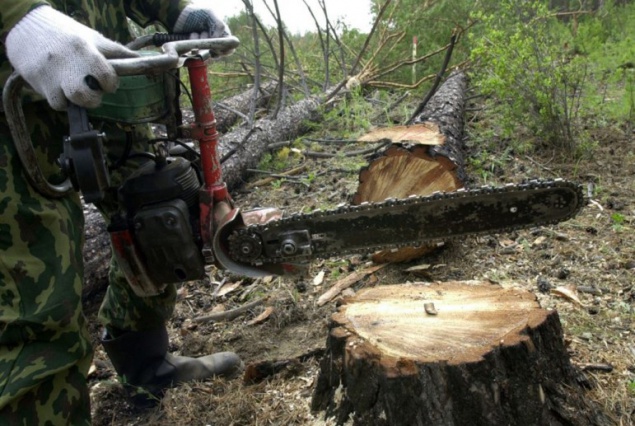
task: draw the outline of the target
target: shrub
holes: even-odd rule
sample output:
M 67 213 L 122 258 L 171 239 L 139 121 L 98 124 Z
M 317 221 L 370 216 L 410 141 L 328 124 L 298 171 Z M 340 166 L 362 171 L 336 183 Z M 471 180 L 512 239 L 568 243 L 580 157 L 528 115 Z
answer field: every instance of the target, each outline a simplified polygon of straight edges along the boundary
M 476 13 L 481 25 L 478 37 L 472 36 L 471 41 L 473 45 L 472 58 L 476 63 L 473 81 L 485 94 L 492 96 L 494 106 L 501 119 L 500 124 L 503 137 L 513 140 L 523 129 L 555 147 L 573 151 L 586 147 L 587 139 L 580 121 L 582 88 L 587 78 L 588 66 L 587 59 L 579 55 L 571 55 L 569 48 L 572 36 L 565 24 L 560 23 L 543 2 L 519 0 L 502 0 L 496 13 Z

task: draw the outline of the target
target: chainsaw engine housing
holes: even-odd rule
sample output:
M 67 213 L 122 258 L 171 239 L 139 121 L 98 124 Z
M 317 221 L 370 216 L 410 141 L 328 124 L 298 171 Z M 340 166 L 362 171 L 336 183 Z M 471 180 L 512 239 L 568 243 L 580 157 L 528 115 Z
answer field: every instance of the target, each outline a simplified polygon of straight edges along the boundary
M 142 271 L 150 282 L 141 283 L 141 289 L 133 287 L 136 293 L 143 296 L 150 295 L 148 289 L 156 288 L 156 294 L 160 293 L 165 284 L 203 278 L 205 262 L 201 252 L 201 245 L 199 229 L 199 215 L 198 192 L 202 185 L 200 177 L 189 161 L 180 157 L 169 157 L 163 162 L 156 163 L 150 162 L 140 169 L 119 188 L 119 198 L 125 210 L 113 219 L 110 231 L 114 233 L 129 231 L 138 256 L 127 255 L 119 261 L 141 263 L 122 268 L 123 270 Z

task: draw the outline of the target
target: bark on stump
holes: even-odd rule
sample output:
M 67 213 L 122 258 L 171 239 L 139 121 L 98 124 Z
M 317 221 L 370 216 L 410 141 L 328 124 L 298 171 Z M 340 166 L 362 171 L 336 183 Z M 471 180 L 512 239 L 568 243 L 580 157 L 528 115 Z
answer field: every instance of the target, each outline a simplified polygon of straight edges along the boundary
M 413 143 L 389 138 L 392 143 L 374 156 L 360 173 L 358 190 L 353 198 L 353 204 L 382 201 L 388 198 L 406 198 L 411 195 L 429 195 L 436 191 L 449 192 L 465 187 L 466 177 L 464 167 L 463 140 L 464 114 L 467 85 L 467 77 L 462 73 L 455 73 L 449 77 L 432 98 L 410 128 L 418 128 L 417 135 L 418 142 Z M 434 250 L 436 246 L 422 246 L 375 253 L 372 258 L 374 262 L 406 262 L 422 256 Z
M 598 424 L 583 397 L 567 353 L 557 312 L 541 309 L 532 293 L 483 283 L 466 282 L 427 283 L 380 286 L 364 290 L 340 306 L 331 319 L 326 351 L 312 401 L 312 411 L 326 411 L 326 417 L 335 416 L 339 425 L 352 418 L 355 425 L 561 425 L 579 425 Z

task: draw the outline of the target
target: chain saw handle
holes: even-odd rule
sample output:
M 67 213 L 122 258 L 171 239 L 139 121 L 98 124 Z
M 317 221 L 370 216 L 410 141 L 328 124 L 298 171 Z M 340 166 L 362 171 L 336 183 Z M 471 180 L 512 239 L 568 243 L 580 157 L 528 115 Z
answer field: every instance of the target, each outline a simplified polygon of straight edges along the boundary
M 153 46 L 162 47 L 163 54 L 136 58 L 114 59 L 108 60 L 119 76 L 141 75 L 159 73 L 181 67 L 190 52 L 204 60 L 213 57 L 222 56 L 224 52 L 237 48 L 240 42 L 235 36 L 209 39 L 189 39 L 189 34 L 177 34 L 157 33 L 152 35 L 139 37 L 126 46 L 133 50 L 138 50 L 144 47 Z

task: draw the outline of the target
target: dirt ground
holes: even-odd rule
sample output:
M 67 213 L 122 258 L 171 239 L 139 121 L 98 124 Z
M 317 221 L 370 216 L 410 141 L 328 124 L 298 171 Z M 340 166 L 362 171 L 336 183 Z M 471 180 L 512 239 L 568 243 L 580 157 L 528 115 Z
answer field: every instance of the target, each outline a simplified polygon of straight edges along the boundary
M 589 205 L 575 218 L 555 226 L 448 242 L 435 253 L 406 264 L 392 264 L 353 285 L 351 292 L 370 286 L 421 281 L 482 280 L 515 285 L 535 293 L 540 305 L 559 312 L 572 362 L 582 369 L 590 363 L 610 366 L 603 370 L 589 369 L 582 373 L 592 386 L 585 397 L 598 403 L 616 425 L 635 425 L 635 231 L 635 135 L 632 130 L 615 127 L 595 134 L 601 146 L 593 158 L 572 163 L 549 151 L 540 156 L 514 155 L 501 167 L 498 152 L 487 153 L 468 143 L 467 154 L 487 160 L 477 169 L 468 163 L 469 186 L 496 185 L 535 177 L 571 179 L 582 183 L 591 196 Z M 94 315 L 99 296 L 90 301 L 87 308 L 97 351 L 90 381 L 94 425 L 327 425 L 333 423 L 321 413 L 311 413 L 310 402 L 326 341 L 328 319 L 335 310 L 335 301 L 319 307 L 315 301 L 339 278 L 368 266 L 367 255 L 313 262 L 305 276 L 247 279 L 211 268 L 208 281 L 187 283 L 181 287 L 175 315 L 169 326 L 172 352 L 193 357 L 227 349 L 237 352 L 248 365 L 261 361 L 290 360 L 276 373 L 257 383 L 245 383 L 241 377 L 232 380 L 216 379 L 172 388 L 151 408 L 138 408 L 128 400 L 96 338 L 99 330 Z M 232 194 L 243 210 L 258 206 L 278 207 L 289 212 L 329 207 L 349 202 L 357 187 L 357 172 L 364 159 L 339 156 L 335 159 L 299 159 L 295 162 L 307 161 L 314 176 L 307 180 L 279 180 L 251 189 L 244 187 Z M 231 310 L 266 296 L 268 301 L 231 321 L 195 323 L 192 319 L 220 309 Z M 267 319 L 254 325 L 252 321 L 269 307 L 274 309 Z M 429 265 L 418 276 L 406 270 L 414 265 Z M 559 291 L 566 287 L 578 298 L 563 297 Z M 336 150 L 361 148 L 354 144 L 343 149 L 340 145 L 326 148 Z M 324 280 L 314 279 L 324 272 Z M 255 175 L 250 182 L 264 177 Z

